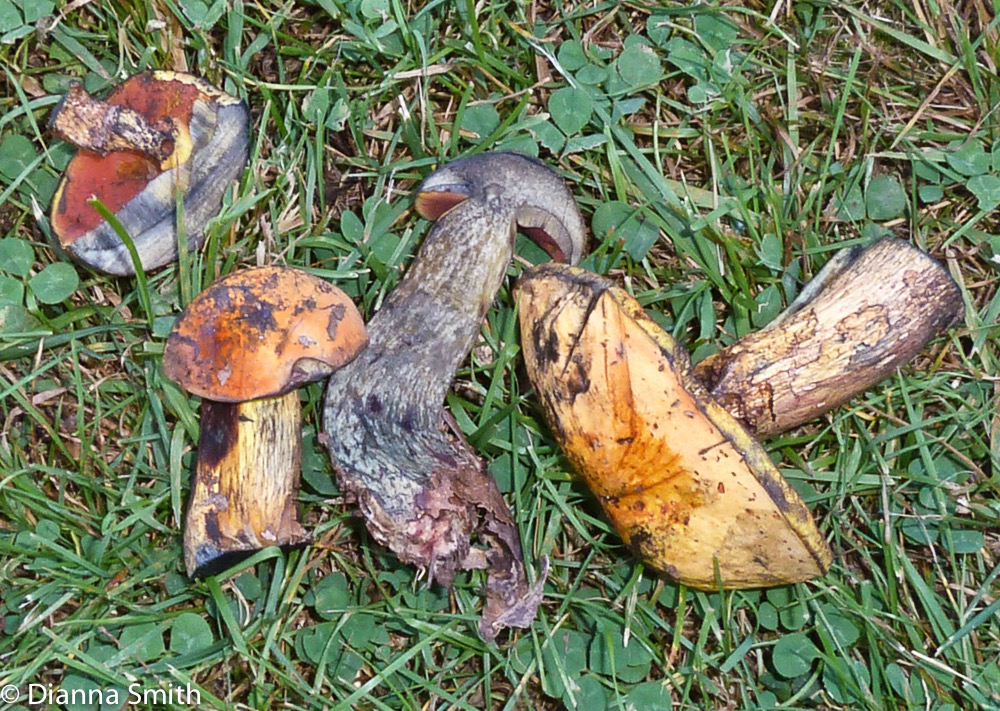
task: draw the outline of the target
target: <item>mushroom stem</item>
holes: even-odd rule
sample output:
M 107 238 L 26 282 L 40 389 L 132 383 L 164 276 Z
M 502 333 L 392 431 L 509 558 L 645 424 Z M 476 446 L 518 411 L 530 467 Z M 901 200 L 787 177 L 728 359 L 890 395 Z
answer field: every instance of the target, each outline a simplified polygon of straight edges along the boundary
M 309 543 L 310 537 L 299 523 L 297 505 L 301 459 L 301 408 L 297 391 L 234 404 L 203 400 L 197 466 L 184 534 L 185 564 L 190 577 L 213 574 L 231 564 L 238 555 L 270 546 L 295 546 Z
M 93 151 L 103 156 L 113 151 L 122 150 L 138 151 L 159 162 L 165 161 L 172 153 L 176 130 L 170 118 L 151 123 L 137 112 L 127 107 L 112 105 L 95 99 L 77 82 L 72 82 L 66 95 L 53 112 L 50 119 L 50 130 L 58 137 L 71 143 L 77 147 Z
M 960 291 L 945 269 L 926 253 L 897 238 L 884 238 L 865 248 L 852 246 L 837 253 L 786 311 L 764 329 L 751 334 L 697 365 L 693 374 L 707 386 L 717 401 L 759 435 L 781 433 L 835 408 L 884 379 L 916 355 L 933 338 L 961 317 L 964 308 Z
M 582 250 L 583 224 L 563 181 L 537 161 L 512 154 L 491 154 L 454 162 L 431 176 L 423 185 L 418 205 L 428 217 L 440 217 L 402 281 L 368 325 L 370 345 L 356 360 L 332 375 L 327 393 L 324 428 L 341 487 L 357 500 L 375 539 L 395 552 L 403 560 L 426 570 L 429 578 L 448 585 L 457 569 L 488 568 L 487 601 L 479 631 L 492 640 L 503 626 L 526 626 L 533 619 L 541 589 L 528 587 L 517 529 L 496 483 L 454 426 L 448 431 L 442 404 L 459 365 L 467 356 L 513 256 L 515 223 L 541 231 L 555 253 L 578 256 Z M 477 532 L 486 549 L 471 546 L 471 536 Z

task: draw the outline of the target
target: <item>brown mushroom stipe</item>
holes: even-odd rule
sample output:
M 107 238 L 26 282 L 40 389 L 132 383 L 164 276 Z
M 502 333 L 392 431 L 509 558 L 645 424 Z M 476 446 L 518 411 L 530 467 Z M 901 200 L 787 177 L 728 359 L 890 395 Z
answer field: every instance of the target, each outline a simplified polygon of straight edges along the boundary
M 962 310 L 958 290 L 942 268 L 925 254 L 895 239 L 886 239 L 866 249 L 851 248 L 837 255 L 776 323 L 723 351 L 725 371 L 724 408 L 691 372 L 687 354 L 645 314 L 636 300 L 603 277 L 557 265 L 544 265 L 526 272 L 519 283 L 522 340 L 529 377 L 549 422 L 567 456 L 601 502 L 615 526 L 637 555 L 678 581 L 700 589 L 760 587 L 802 581 L 825 573 L 832 558 L 807 509 L 748 431 L 731 415 L 750 419 L 755 432 L 778 432 L 827 411 L 886 377 L 956 319 Z M 749 394 L 768 392 L 767 407 L 748 410 Z M 735 373 L 746 373 L 747 384 Z
M 358 359 L 332 376 L 327 392 L 324 427 L 341 488 L 357 501 L 374 538 L 394 551 L 402 561 L 417 565 L 433 580 L 449 585 L 456 569 L 487 568 L 486 606 L 479 627 L 484 638 L 491 641 L 504 626 L 528 626 L 541 599 L 541 580 L 532 589 L 527 582 L 518 532 L 504 499 L 479 458 L 459 434 L 442 406 L 459 364 L 466 358 L 512 259 L 516 226 L 545 235 L 541 243 L 554 253 L 576 262 L 584 250 L 585 226 L 562 179 L 537 160 L 514 154 L 480 154 L 450 163 L 427 178 L 420 188 L 416 205 L 426 217 L 438 219 L 400 283 L 368 324 L 371 345 Z M 472 546 L 473 534 L 485 548 Z
M 248 159 L 249 113 L 246 104 L 192 75 L 170 72 L 145 72 L 131 77 L 113 89 L 104 102 L 93 99 L 77 84 L 51 113 L 50 128 L 57 135 L 80 148 L 71 161 L 53 199 L 52 225 L 62 247 L 79 261 L 107 273 L 125 275 L 134 273 L 133 261 L 122 239 L 90 202 L 95 198 L 108 208 L 132 239 L 144 270 L 163 266 L 178 258 L 177 195 L 182 195 L 183 225 L 189 249 L 201 247 L 207 222 L 220 211 L 225 190 L 240 176 Z
M 185 563 L 190 577 L 212 574 L 234 562 L 234 558 L 270 545 L 295 546 L 311 540 L 298 522 L 297 501 L 301 466 L 301 410 L 296 387 L 322 378 L 353 359 L 367 343 L 363 321 L 354 304 L 342 291 L 322 280 L 293 268 L 266 267 L 235 272 L 218 280 L 189 303 L 167 340 L 163 364 L 165 375 L 189 391 L 204 398 L 198 458 L 184 534 Z
M 961 292 L 946 270 L 926 253 L 895 237 L 886 237 L 867 247 L 851 247 L 838 252 L 806 287 L 798 299 L 772 323 L 702 362 L 695 369 L 695 375 L 708 387 L 717 401 L 759 435 L 781 433 L 835 408 L 884 379 L 915 356 L 927 342 L 953 324 L 965 312 Z
M 824 574 L 833 557 L 804 503 L 785 481 L 761 446 L 691 376 L 689 358 L 682 348 L 645 314 L 638 302 L 604 278 L 581 269 L 546 264 L 526 272 L 519 283 L 522 344 L 528 375 L 555 435 L 567 457 L 602 504 L 613 524 L 636 555 L 676 580 L 700 589 L 716 589 L 718 577 L 728 589 L 796 582 Z

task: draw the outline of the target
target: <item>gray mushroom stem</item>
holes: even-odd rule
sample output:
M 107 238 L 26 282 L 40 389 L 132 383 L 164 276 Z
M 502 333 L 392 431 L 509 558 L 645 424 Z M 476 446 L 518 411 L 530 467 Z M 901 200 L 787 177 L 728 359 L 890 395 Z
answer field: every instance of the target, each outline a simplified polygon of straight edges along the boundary
M 518 532 L 501 493 L 480 460 L 441 409 L 457 369 L 468 354 L 512 258 L 516 225 L 557 255 L 576 261 L 581 253 L 585 231 L 575 204 L 562 181 L 540 162 L 514 154 L 486 154 L 457 161 L 432 174 L 421 187 L 417 207 L 426 217 L 439 218 L 399 286 L 368 324 L 370 345 L 354 362 L 331 376 L 326 398 L 324 427 L 340 485 L 358 504 L 373 537 L 406 561 L 426 571 L 429 578 L 449 586 L 456 569 L 487 568 L 487 599 L 480 630 L 485 639 L 493 639 L 504 626 L 528 626 L 540 600 L 540 586 L 530 587 L 526 578 Z

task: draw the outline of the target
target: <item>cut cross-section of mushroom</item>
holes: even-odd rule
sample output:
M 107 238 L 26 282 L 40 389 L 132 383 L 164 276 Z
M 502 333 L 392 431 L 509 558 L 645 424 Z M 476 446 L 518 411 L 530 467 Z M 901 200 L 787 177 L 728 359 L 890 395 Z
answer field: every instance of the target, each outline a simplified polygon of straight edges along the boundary
M 837 407 L 891 375 L 923 349 L 927 342 L 953 324 L 965 310 L 960 290 L 945 269 L 925 252 L 896 237 L 886 237 L 866 247 L 850 247 L 837 253 L 786 310 L 770 324 L 698 364 L 694 375 L 710 389 L 716 400 L 758 434 L 775 434 L 795 427 Z
M 49 122 L 53 133 L 80 148 L 68 166 L 53 200 L 52 226 L 63 248 L 78 260 L 101 271 L 121 275 L 134 273 L 134 265 L 124 241 L 91 203 L 97 198 L 114 216 L 131 239 L 144 269 L 157 268 L 178 258 L 178 195 L 183 212 L 183 232 L 190 250 L 201 246 L 206 224 L 221 208 L 224 191 L 240 176 L 248 159 L 249 115 L 246 104 L 192 75 L 170 72 L 149 72 L 135 75 L 113 89 L 104 102 L 92 98 L 78 85 L 74 85 L 53 112 Z
M 357 359 L 331 377 L 326 399 L 325 426 L 331 455 L 342 488 L 356 499 L 375 539 L 443 584 L 449 584 L 456 569 L 483 568 L 488 570 L 487 599 L 479 631 L 487 639 L 493 639 L 504 626 L 526 626 L 533 618 L 540 599 L 540 587 L 528 587 L 518 533 L 504 499 L 478 457 L 457 431 L 449 431 L 443 402 L 459 365 L 467 356 L 512 259 L 516 227 L 521 227 L 552 254 L 576 261 L 584 251 L 585 226 L 563 181 L 541 162 L 515 153 L 482 154 L 450 163 L 428 177 L 418 191 L 417 208 L 427 218 L 438 219 L 398 287 L 369 322 L 370 347 Z M 486 548 L 471 546 L 473 533 Z
M 271 545 L 294 546 L 310 541 L 299 522 L 297 508 L 301 455 L 301 410 L 296 387 L 322 378 L 352 360 L 367 344 L 363 320 L 351 300 L 339 289 L 297 268 L 266 267 L 235 272 L 220 279 L 189 303 L 167 340 L 163 362 L 165 374 L 191 393 L 204 397 L 198 458 L 184 534 L 185 563 L 190 576 L 208 575 L 231 563 L 233 558 Z
M 696 588 L 744 588 L 801 581 L 826 573 L 832 555 L 804 503 L 778 472 L 767 453 L 735 419 L 720 407 L 691 375 L 688 354 L 644 312 L 638 302 L 605 279 L 582 269 L 543 264 L 526 273 L 519 282 L 522 343 L 529 378 L 559 443 L 573 465 L 602 504 L 613 524 L 636 555 L 675 579 Z

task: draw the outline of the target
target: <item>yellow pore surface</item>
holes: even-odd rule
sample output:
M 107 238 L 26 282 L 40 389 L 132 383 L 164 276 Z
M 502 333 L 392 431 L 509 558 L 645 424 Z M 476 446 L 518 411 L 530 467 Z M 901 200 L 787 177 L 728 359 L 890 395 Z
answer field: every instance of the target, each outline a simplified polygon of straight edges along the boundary
M 522 281 L 520 316 L 528 374 L 566 454 L 603 505 L 612 522 L 636 555 L 685 584 L 702 589 L 756 587 L 796 582 L 824 574 L 831 555 L 803 503 L 772 464 L 765 451 L 691 378 L 688 357 L 642 310 L 628 294 L 578 270 L 548 266 Z

